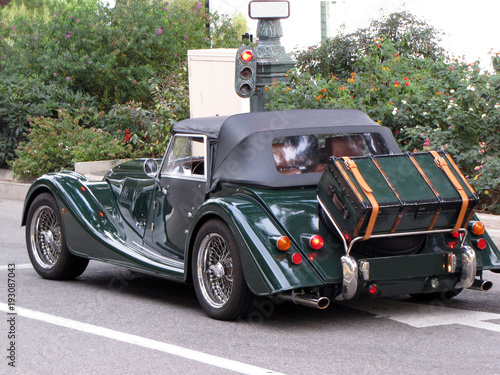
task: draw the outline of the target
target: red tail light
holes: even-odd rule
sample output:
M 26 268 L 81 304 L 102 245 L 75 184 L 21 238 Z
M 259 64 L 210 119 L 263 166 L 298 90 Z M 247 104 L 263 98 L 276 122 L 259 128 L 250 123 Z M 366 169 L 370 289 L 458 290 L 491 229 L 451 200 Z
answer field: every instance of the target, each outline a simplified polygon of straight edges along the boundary
M 313 250 L 317 250 L 321 249 L 324 245 L 324 239 L 319 235 L 314 235 L 310 237 L 309 241 L 309 245 Z
M 297 265 L 301 264 L 302 260 L 302 258 L 301 254 L 297 253 L 294 253 L 291 258 L 292 262 L 293 263 Z
M 377 285 L 375 284 L 373 284 L 369 286 L 368 290 L 371 295 L 374 296 L 378 293 L 379 289 Z
M 487 241 L 483 238 L 480 239 L 472 241 L 474 242 L 472 243 L 480 250 L 484 250 L 487 246 Z

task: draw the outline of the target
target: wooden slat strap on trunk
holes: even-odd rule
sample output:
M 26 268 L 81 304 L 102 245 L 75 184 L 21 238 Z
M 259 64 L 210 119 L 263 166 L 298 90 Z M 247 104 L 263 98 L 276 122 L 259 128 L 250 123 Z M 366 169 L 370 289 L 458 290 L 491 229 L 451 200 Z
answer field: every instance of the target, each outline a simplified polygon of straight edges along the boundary
M 364 192 L 370 202 L 372 206 L 372 212 L 364 235 L 363 240 L 369 239 L 373 231 L 378 214 L 379 210 L 379 205 L 373 194 L 373 191 L 370 187 L 366 182 L 360 172 L 355 162 L 348 157 L 343 157 L 344 162 L 346 166 L 351 172 L 355 178 L 357 182 Z
M 457 232 L 460 228 L 464 220 L 465 216 L 469 203 L 469 199 L 467 195 L 462 186 L 451 170 L 446 161 L 438 152 L 434 151 L 429 151 L 432 155 L 437 166 L 443 170 L 458 192 L 462 200 L 462 206 L 455 226 L 452 232 Z

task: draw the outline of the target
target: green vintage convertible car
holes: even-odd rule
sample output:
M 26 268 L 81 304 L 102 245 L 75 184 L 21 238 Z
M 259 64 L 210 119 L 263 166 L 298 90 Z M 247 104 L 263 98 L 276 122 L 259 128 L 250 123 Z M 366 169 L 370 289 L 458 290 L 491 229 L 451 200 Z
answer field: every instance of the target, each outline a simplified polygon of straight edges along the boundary
M 275 297 L 322 309 L 327 307 L 333 298 L 369 298 L 408 294 L 423 297 L 452 296 L 464 288 L 489 289 L 492 283 L 482 278 L 483 270 L 500 271 L 500 252 L 473 213 L 477 196 L 453 168 L 440 171 L 431 170 L 433 165 L 444 166 L 447 155 L 434 153 L 435 162 L 428 162 L 432 156 L 402 154 L 389 129 L 375 123 L 363 112 L 355 110 L 293 110 L 191 119 L 179 122 L 173 129 L 173 135 L 163 160 L 130 160 L 110 170 L 101 182 L 91 182 L 77 172 L 65 171 L 44 175 L 34 182 L 26 197 L 22 221 L 26 228 L 27 249 L 34 268 L 43 277 L 49 279 L 75 278 L 83 272 L 91 259 L 123 266 L 133 271 L 193 284 L 200 304 L 209 316 L 223 320 L 235 319 L 248 312 L 254 298 Z M 409 173 L 409 160 L 423 166 Z

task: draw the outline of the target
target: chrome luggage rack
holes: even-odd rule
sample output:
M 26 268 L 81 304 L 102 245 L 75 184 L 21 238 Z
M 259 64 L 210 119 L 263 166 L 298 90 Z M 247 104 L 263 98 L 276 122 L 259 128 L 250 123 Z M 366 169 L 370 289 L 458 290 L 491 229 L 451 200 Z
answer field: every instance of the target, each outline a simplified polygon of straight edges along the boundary
M 364 237 L 360 236 L 353 239 L 348 243 L 343 234 L 341 230 L 329 212 L 319 196 L 318 195 L 317 199 L 324 212 L 327 216 L 337 231 L 339 235 L 342 240 L 346 255 L 350 255 L 349 254 L 352 248 L 357 241 L 363 240 Z M 453 228 L 448 229 L 431 230 L 419 231 L 415 231 L 392 233 L 371 235 L 369 238 L 382 238 L 403 236 L 424 234 L 447 233 L 453 233 Z M 460 228 L 459 231 L 461 233 L 460 240 L 461 241 L 460 246 L 463 247 L 468 231 L 464 228 Z

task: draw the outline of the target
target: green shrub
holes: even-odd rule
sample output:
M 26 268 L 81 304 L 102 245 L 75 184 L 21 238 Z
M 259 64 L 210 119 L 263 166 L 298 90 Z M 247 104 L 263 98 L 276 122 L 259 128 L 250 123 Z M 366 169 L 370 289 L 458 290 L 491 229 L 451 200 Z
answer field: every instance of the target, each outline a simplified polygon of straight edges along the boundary
M 133 157 L 132 146 L 127 144 L 101 129 L 92 128 L 84 128 L 80 126 L 78 116 L 73 117 L 65 110 L 60 110 L 57 119 L 42 117 L 35 119 L 31 124 L 31 130 L 27 136 L 27 141 L 19 144 L 18 151 L 19 157 L 11 163 L 15 176 L 23 178 L 40 176 L 45 173 L 57 171 L 63 169 L 73 169 L 75 161 L 84 161 L 103 160 Z M 80 117 L 85 115 L 85 110 L 81 110 Z M 120 137 L 120 133 L 115 135 Z
M 133 101 L 122 105 L 115 105 L 105 117 L 103 128 L 113 133 L 120 132 L 124 135 L 124 140 L 132 144 L 136 153 L 143 157 L 162 157 L 170 140 L 170 131 L 175 123 L 189 117 L 189 95 L 186 65 L 181 65 L 178 70 L 164 76 L 155 76 L 149 80 L 152 99 L 152 104 L 148 106 Z
M 57 117 L 58 109 L 65 109 L 72 114 L 76 114 L 82 106 L 95 109 L 97 106 L 94 98 L 89 95 L 73 91 L 67 87 L 53 83 L 47 84 L 39 77 L 30 77 L 26 78 L 18 75 L 9 76 L 1 74 L 0 79 L 0 167 L 5 167 L 9 161 L 15 157 L 15 150 L 18 144 L 23 138 L 23 134 L 28 131 L 29 119 L 42 116 L 47 117 Z M 89 113 L 78 115 L 88 117 Z

